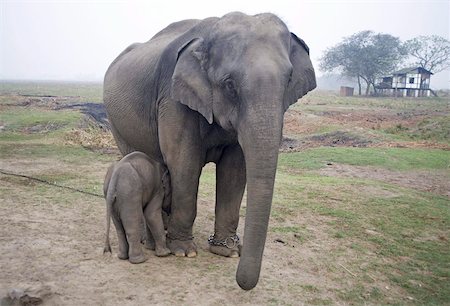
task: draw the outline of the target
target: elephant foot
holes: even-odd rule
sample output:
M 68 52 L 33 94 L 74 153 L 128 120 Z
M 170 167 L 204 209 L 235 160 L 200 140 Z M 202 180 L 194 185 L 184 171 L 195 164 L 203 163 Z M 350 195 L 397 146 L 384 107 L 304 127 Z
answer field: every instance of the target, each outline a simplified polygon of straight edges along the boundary
M 167 238 L 167 243 L 169 250 L 170 248 L 171 253 L 178 257 L 183 257 L 185 256 L 190 258 L 198 256 L 197 255 L 197 248 L 193 240 L 192 239 L 188 240 L 177 240 L 173 239 L 173 240 L 168 237 Z
M 210 247 L 209 249 L 211 253 L 225 257 L 236 258 L 240 256 L 241 251 L 240 238 L 236 235 L 222 239 L 217 239 L 215 235 L 211 235 L 208 240 Z
M 169 249 L 165 247 L 160 247 L 162 248 L 156 248 L 155 253 L 156 256 L 160 257 L 164 257 L 170 255 L 171 253 L 170 249 Z
M 143 263 L 143 262 L 147 261 L 147 259 L 142 253 L 141 255 L 130 257 L 128 258 L 130 259 L 128 259 L 130 263 L 135 264 Z
M 151 250 L 155 250 L 155 242 L 147 239 L 144 242 L 144 247 L 147 249 Z
M 129 258 L 128 253 L 124 252 L 119 252 L 117 256 L 119 259 L 123 260 L 127 260 Z
M 234 258 L 238 258 L 240 255 L 240 247 L 239 247 L 235 249 L 230 249 L 226 247 L 222 246 L 210 246 L 209 250 L 210 250 L 211 253 L 222 256 L 227 257 Z

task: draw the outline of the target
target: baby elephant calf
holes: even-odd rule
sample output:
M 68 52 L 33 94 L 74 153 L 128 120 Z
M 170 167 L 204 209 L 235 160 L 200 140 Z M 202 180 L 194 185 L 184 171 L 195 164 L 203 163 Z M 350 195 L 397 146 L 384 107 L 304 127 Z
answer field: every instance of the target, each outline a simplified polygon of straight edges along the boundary
M 132 263 L 143 263 L 146 259 L 141 248 L 142 224 L 143 216 L 145 217 L 147 232 L 147 239 L 155 242 L 155 252 L 157 256 L 166 256 L 170 254 L 170 250 L 166 246 L 165 231 L 162 216 L 162 207 L 169 205 L 170 179 L 167 169 L 157 162 L 150 159 L 146 154 L 139 152 L 134 152 L 129 154 L 108 169 L 104 184 L 104 194 L 106 199 L 107 213 L 107 228 L 104 252 L 111 252 L 109 238 L 110 222 L 111 216 L 115 225 L 118 237 L 119 251 L 118 258 L 127 259 Z

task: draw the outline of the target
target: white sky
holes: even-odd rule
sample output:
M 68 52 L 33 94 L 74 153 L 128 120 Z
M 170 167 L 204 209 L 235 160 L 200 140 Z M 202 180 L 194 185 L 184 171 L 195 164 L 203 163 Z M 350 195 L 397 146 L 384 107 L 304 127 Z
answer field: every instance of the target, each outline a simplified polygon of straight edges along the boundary
M 264 12 L 273 12 L 283 19 L 291 30 L 306 41 L 311 50 L 311 56 L 319 76 L 318 60 L 325 49 L 339 43 L 342 38 L 363 30 L 387 33 L 399 37 L 403 41 L 419 35 L 430 35 L 435 34 L 450 39 L 450 0 L 403 0 L 383 1 L 379 0 L 355 1 L 322 0 L 316 1 L 288 0 L 233 0 L 219 1 L 191 0 L 177 1 L 173 0 L 147 1 L 81 1 L 0 0 L 0 79 L 102 80 L 108 65 L 125 47 L 134 42 L 146 41 L 157 32 L 172 22 L 184 19 L 221 16 L 231 11 L 242 11 L 249 14 Z M 450 88 L 450 69 L 432 77 L 432 88 Z

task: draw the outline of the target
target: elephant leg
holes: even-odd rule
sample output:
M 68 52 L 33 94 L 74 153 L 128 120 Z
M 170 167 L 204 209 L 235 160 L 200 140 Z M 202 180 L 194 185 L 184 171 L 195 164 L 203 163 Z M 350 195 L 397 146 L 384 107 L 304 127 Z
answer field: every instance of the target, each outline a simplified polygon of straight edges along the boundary
M 146 220 L 145 225 L 146 235 L 144 245 L 144 247 L 150 250 L 155 250 L 155 241 L 153 236 L 151 232 L 147 221 Z M 145 210 L 144 213 L 145 215 Z
M 132 263 L 136 264 L 146 261 L 146 258 L 143 253 L 141 245 L 142 228 L 142 224 L 141 220 L 143 219 L 142 207 L 140 194 L 131 196 L 127 195 L 123 195 L 123 196 L 122 203 L 126 203 L 120 208 L 120 214 L 129 247 L 128 250 L 128 260 Z M 118 198 L 122 197 L 118 195 Z
M 161 207 L 163 199 L 163 195 L 156 195 L 145 208 L 144 213 L 146 220 L 147 225 L 147 229 L 149 229 L 152 236 L 154 240 L 155 250 L 155 254 L 160 257 L 169 255 L 171 252 L 166 245 L 166 237 L 162 215 L 162 211 Z
M 162 213 L 162 217 L 165 231 L 166 230 L 168 229 L 169 215 L 169 214 L 163 210 Z
M 172 253 L 177 256 L 195 257 L 197 254 L 197 248 L 193 240 L 193 225 L 197 212 L 197 196 L 200 174 L 201 170 L 200 167 L 193 168 L 183 167 L 169 167 L 170 171 L 174 178 L 172 181 L 172 204 L 171 213 L 169 217 L 167 240 L 168 246 Z
M 240 243 L 234 239 L 238 225 L 239 219 L 239 213 L 246 182 L 246 175 L 245 162 L 242 150 L 239 145 L 234 145 L 225 149 L 220 160 L 217 164 L 216 173 L 216 195 L 215 218 L 215 230 L 213 239 L 210 243 L 210 251 L 221 256 L 232 257 L 239 257 L 240 249 Z
M 199 135 L 199 131 L 198 114 L 188 115 L 191 111 L 186 107 L 178 103 L 167 103 L 160 105 L 160 118 L 158 130 L 161 150 L 164 160 L 170 173 L 172 198 L 167 235 L 167 244 L 172 253 L 177 256 L 195 257 L 197 254 L 197 248 L 193 240 L 193 235 L 192 230 L 197 211 L 197 196 L 200 176 L 205 156 L 203 145 Z M 174 124 L 174 120 L 182 121 Z
M 129 246 L 126 237 L 125 231 L 123 227 L 123 225 L 119 217 L 114 213 L 112 213 L 112 219 L 116 229 L 118 240 L 118 247 L 119 249 L 118 254 L 118 258 L 124 260 L 128 259 L 128 252 Z

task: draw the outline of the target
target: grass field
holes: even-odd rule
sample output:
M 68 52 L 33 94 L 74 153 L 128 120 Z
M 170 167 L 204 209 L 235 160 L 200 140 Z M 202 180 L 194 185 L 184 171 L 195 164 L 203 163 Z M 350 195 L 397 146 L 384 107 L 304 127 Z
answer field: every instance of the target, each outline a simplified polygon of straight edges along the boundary
M 198 214 L 194 229 L 199 255 L 196 259 L 156 258 L 151 251 L 145 251 L 150 260 L 141 265 L 133 265 L 102 254 L 105 212 L 103 199 L 77 193 L 17 177 L 0 174 L 1 222 L 0 299 L 10 289 L 30 285 L 44 285 L 50 287 L 46 302 L 57 305 L 101 304 L 130 305 L 154 303 L 179 304 L 314 305 L 344 304 L 443 305 L 450 304 L 450 101 L 446 98 L 409 99 L 350 97 L 340 97 L 331 92 L 316 91 L 306 96 L 286 113 L 284 135 L 288 140 L 280 153 L 275 192 L 260 282 L 253 291 L 241 291 L 233 279 L 238 261 L 214 256 L 208 252 L 206 240 L 214 225 L 215 166 L 209 163 L 203 171 L 199 193 Z M 0 83 L 0 169 L 33 176 L 55 183 L 101 194 L 103 176 L 110 162 L 119 158 L 110 134 L 97 126 L 76 110 L 58 110 L 55 106 L 73 103 L 101 102 L 101 84 L 43 83 Z M 242 204 L 239 234 L 243 232 L 246 200 Z M 113 239 L 113 252 L 117 253 L 117 241 Z

